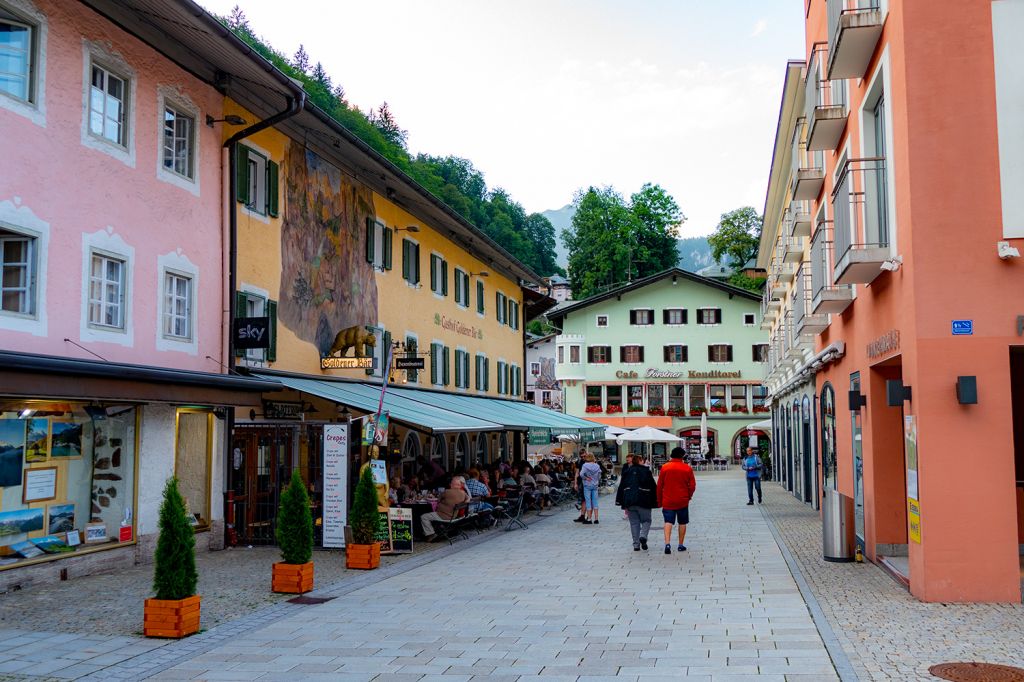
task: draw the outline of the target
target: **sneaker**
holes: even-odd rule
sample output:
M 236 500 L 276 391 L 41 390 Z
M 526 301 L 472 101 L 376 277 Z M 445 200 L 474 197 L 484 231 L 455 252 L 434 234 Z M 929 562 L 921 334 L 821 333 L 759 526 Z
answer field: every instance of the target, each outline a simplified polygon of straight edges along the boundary
M 585 517 L 581 516 L 573 520 L 577 523 L 581 523 L 585 522 Z
M 591 524 L 595 523 L 587 519 L 585 519 L 581 521 L 582 524 L 589 525 L 593 525 Z
M 671 550 L 671 545 L 667 544 L 666 543 L 664 550 L 665 555 L 669 555 L 672 553 Z
M 751 500 L 746 503 L 749 506 L 754 504 L 753 500 Z
M 592 522 L 595 524 L 599 524 L 599 520 L 596 519 Z
M 681 545 L 681 543 L 677 548 L 678 551 L 681 552 L 686 551 L 687 549 L 685 545 Z
M 640 546 L 634 546 L 633 549 L 633 551 L 640 551 Z
M 649 550 L 648 549 L 647 539 L 645 538 L 640 538 L 640 547 L 645 551 Z

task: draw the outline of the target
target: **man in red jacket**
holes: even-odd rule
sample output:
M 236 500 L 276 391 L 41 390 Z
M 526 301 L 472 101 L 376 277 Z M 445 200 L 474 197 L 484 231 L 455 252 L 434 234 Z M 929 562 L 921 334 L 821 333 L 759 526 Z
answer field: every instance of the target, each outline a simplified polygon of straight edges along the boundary
M 657 496 L 658 506 L 662 508 L 664 520 L 665 554 L 671 554 L 671 540 L 673 524 L 679 523 L 678 537 L 679 537 L 678 551 L 685 551 L 684 539 L 688 522 L 688 506 L 696 487 L 695 477 L 692 468 L 683 461 L 684 451 L 680 446 L 672 449 L 670 461 L 661 467 L 657 483 Z

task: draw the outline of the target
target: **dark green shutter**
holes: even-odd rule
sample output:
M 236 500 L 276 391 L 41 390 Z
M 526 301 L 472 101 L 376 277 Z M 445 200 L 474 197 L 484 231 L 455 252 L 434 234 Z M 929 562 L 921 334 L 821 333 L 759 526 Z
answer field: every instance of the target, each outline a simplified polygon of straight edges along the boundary
M 450 348 L 447 346 L 442 346 L 442 385 L 448 386 L 450 382 Z
M 279 168 L 278 164 L 272 161 L 268 161 L 267 166 L 267 213 L 272 217 L 277 217 L 279 214 Z
M 485 313 L 484 289 L 484 285 L 482 281 L 478 281 L 476 289 L 477 289 L 477 312 L 481 314 Z
M 235 318 L 245 317 L 248 299 L 246 293 L 235 291 Z M 246 352 L 245 349 L 234 348 L 234 355 L 238 357 L 244 356 Z M 234 339 L 234 331 L 232 328 L 232 339 Z
M 430 260 L 430 266 L 431 290 L 435 292 L 440 293 L 437 287 L 437 257 L 431 253 Z
M 479 355 L 475 355 L 475 362 L 474 385 L 475 390 L 482 390 L 482 381 L 481 358 Z
M 439 371 L 439 344 L 433 343 L 432 342 L 430 350 L 431 370 L 431 383 L 435 385 L 439 383 L 440 372 Z
M 414 278 L 413 283 L 418 285 L 421 281 L 420 270 L 420 245 L 413 242 L 411 250 L 413 257 L 413 262 L 414 268 L 413 272 Z
M 443 297 L 448 295 L 448 265 L 446 260 L 441 259 L 442 292 Z
M 276 331 L 277 321 L 277 302 L 272 300 L 267 300 L 267 313 L 269 320 L 269 331 L 270 335 L 269 344 L 269 348 L 267 349 L 266 358 L 268 362 L 272 362 L 276 361 L 276 349 L 277 335 Z
M 402 271 L 403 279 L 412 282 L 411 273 L 411 250 L 412 243 L 407 239 L 403 239 L 402 244 Z
M 374 242 L 375 224 L 373 218 L 367 218 L 366 225 L 366 259 L 370 264 L 374 264 L 374 251 L 375 253 Z
M 462 288 L 461 271 L 456 270 L 454 274 L 454 295 L 456 303 L 461 303 L 461 286 Z
M 248 170 L 249 148 L 240 144 L 236 144 L 235 149 L 235 158 L 236 198 L 238 202 L 248 205 L 249 201 L 249 181 Z
M 383 252 L 384 268 L 387 270 L 391 270 L 393 266 L 393 261 L 392 257 L 393 249 L 393 230 L 390 228 L 384 228 L 383 233 Z
M 483 359 L 484 379 L 484 391 L 489 391 L 489 369 L 490 363 L 488 358 L 485 355 Z

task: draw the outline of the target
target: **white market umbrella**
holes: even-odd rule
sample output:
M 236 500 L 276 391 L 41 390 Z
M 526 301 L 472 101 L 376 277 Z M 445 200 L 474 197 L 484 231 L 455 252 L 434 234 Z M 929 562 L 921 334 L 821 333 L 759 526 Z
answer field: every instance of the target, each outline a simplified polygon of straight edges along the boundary
M 629 433 L 629 431 L 620 427 L 610 426 L 605 428 L 605 440 L 610 440 L 615 439 L 624 434 Z
M 773 424 L 771 419 L 766 419 L 747 425 L 746 428 L 752 430 L 769 430 L 773 428 Z
M 707 415 L 705 411 L 701 416 L 701 433 L 700 452 L 702 457 L 706 457 L 709 451 Z
M 643 442 L 647 444 L 647 451 L 649 455 L 651 451 L 651 443 L 658 442 L 680 442 L 682 439 L 669 433 L 654 428 L 649 426 L 644 426 L 637 429 L 630 431 L 619 436 L 615 441 L 620 445 L 625 442 Z

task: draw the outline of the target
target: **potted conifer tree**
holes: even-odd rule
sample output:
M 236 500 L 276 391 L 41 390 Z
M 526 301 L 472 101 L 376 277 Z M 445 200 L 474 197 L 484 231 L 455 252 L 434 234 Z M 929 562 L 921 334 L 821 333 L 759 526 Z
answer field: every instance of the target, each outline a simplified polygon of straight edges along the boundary
M 171 477 L 165 485 L 159 516 L 159 534 L 156 551 L 153 587 L 156 598 L 146 599 L 144 609 L 144 634 L 148 637 L 180 638 L 199 631 L 200 615 L 200 596 L 196 594 L 197 574 L 194 549 L 195 545 L 194 531 L 187 516 L 184 501 L 179 491 L 177 478 Z
M 314 581 L 314 566 L 311 560 L 313 543 L 313 524 L 306 486 L 297 470 L 293 470 L 291 481 L 282 494 L 275 533 L 277 542 L 281 551 L 283 561 L 273 564 L 272 587 L 273 592 L 301 594 L 312 590 Z
M 380 545 L 376 538 L 379 530 L 380 518 L 378 510 L 378 500 L 371 467 L 367 466 L 363 469 L 355 489 L 353 505 L 349 517 L 349 524 L 353 542 L 346 545 L 346 568 L 373 569 L 379 567 L 380 557 Z

